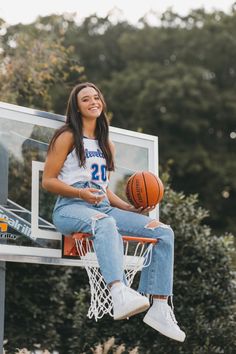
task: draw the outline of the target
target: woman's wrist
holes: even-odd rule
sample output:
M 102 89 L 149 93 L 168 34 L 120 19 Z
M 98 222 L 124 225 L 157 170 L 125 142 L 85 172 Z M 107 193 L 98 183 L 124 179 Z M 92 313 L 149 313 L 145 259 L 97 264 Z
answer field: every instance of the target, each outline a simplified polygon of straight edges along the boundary
M 128 203 L 125 202 L 123 209 L 123 210 L 130 211 L 128 210 L 132 209 L 132 205 Z
M 77 189 L 78 193 L 78 198 L 83 199 L 81 195 L 82 194 L 82 190 L 84 189 Z

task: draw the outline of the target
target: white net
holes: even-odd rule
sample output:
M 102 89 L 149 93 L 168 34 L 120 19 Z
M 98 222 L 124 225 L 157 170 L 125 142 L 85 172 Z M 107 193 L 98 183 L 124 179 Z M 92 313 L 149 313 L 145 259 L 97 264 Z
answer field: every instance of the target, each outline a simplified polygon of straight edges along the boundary
M 75 237 L 77 251 L 83 261 L 85 269 L 86 269 L 89 279 L 91 295 L 90 305 L 87 316 L 96 320 L 101 319 L 106 313 L 113 317 L 113 310 L 111 293 L 100 271 L 95 251 L 94 250 L 92 239 L 81 234 Z M 132 286 L 131 285 L 137 272 L 143 268 L 149 266 L 151 259 L 151 255 L 153 246 L 157 241 L 153 239 L 140 239 L 129 236 L 123 236 L 124 246 L 124 271 L 128 286 Z

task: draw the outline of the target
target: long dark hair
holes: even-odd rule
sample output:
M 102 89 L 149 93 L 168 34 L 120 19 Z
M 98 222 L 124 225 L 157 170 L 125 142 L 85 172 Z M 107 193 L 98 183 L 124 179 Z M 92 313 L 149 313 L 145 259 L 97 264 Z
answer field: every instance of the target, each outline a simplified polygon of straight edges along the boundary
M 78 94 L 83 88 L 90 87 L 94 88 L 97 92 L 102 102 L 103 106 L 102 112 L 96 121 L 95 135 L 99 145 L 103 153 L 106 160 L 107 166 L 108 171 L 114 171 L 114 162 L 108 139 L 109 131 L 109 127 L 107 115 L 106 110 L 106 104 L 103 96 L 101 92 L 94 84 L 89 82 L 85 82 L 77 85 L 73 88 L 69 97 L 66 114 L 66 123 L 56 131 L 50 142 L 48 150 L 52 149 L 56 140 L 62 133 L 66 131 L 70 131 L 73 133 L 75 150 L 78 157 L 80 167 L 85 167 L 86 161 L 85 153 L 83 143 L 83 126 L 82 117 L 78 107 L 77 98 Z

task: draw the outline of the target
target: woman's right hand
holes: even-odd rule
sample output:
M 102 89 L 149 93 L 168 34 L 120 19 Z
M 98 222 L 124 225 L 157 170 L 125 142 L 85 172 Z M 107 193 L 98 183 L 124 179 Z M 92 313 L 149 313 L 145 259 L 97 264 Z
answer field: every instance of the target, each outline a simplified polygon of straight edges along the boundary
M 102 193 L 97 189 L 93 188 L 83 188 L 85 189 L 80 189 L 80 198 L 81 198 L 87 202 L 91 204 L 95 204 L 96 205 L 102 201 L 106 196 L 106 194 L 104 193 L 100 194 Z

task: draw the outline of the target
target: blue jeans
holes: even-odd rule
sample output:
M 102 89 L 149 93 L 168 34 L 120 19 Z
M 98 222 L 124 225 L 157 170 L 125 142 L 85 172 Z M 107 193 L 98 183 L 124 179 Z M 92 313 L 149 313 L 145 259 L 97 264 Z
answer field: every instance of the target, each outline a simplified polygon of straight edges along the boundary
M 119 209 L 111 206 L 107 197 L 105 198 L 97 205 L 90 204 L 79 198 L 69 198 L 59 196 L 55 205 L 53 213 L 53 221 L 58 231 L 65 235 L 68 235 L 74 232 L 79 232 L 90 233 L 94 235 L 94 246 L 101 272 L 107 284 L 117 280 L 123 281 L 124 277 L 123 268 L 123 243 L 121 235 L 125 235 L 155 238 L 159 240 L 158 244 L 154 246 L 150 265 L 141 271 L 140 283 L 138 291 L 145 294 L 160 295 L 172 295 L 173 287 L 174 235 L 171 227 L 163 224 L 152 227 L 154 225 L 147 226 L 154 220 L 149 217 L 144 215 Z M 85 182 L 78 182 L 72 186 L 79 188 L 91 187 L 101 189 L 101 187 L 93 183 Z

